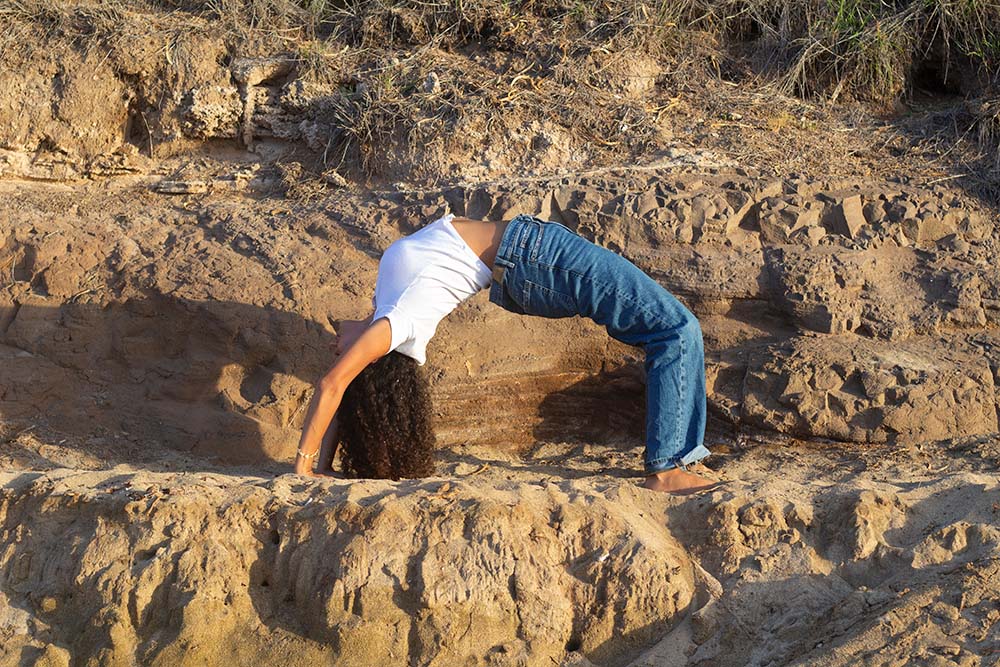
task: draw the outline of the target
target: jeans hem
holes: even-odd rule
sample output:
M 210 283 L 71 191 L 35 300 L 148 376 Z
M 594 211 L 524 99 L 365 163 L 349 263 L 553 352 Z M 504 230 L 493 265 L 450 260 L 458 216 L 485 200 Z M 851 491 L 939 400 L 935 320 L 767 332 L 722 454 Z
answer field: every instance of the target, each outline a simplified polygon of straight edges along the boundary
M 684 468 L 688 465 L 695 463 L 712 454 L 704 445 L 698 445 L 688 453 L 680 457 L 666 457 L 652 460 L 645 463 L 645 474 L 652 474 L 672 469 L 677 467 Z

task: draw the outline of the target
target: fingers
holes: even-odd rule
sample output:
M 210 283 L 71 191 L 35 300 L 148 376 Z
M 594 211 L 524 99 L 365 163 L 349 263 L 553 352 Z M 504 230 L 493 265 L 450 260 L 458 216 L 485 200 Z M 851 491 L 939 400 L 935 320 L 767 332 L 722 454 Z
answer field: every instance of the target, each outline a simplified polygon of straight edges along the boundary
M 353 344 L 366 328 L 364 320 L 337 320 L 334 324 L 335 331 L 337 335 L 336 344 L 336 353 L 340 355 L 344 354 Z
M 352 338 L 346 335 L 338 336 L 336 347 L 337 354 L 342 354 L 346 352 L 350 347 L 352 343 Z

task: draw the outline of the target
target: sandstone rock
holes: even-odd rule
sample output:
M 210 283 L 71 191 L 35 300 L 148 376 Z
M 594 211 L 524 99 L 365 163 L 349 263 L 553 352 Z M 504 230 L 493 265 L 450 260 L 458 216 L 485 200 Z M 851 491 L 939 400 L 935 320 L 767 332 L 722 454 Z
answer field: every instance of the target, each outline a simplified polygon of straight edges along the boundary
M 846 508 L 845 534 L 848 538 L 851 549 L 851 557 L 857 560 L 869 558 L 880 548 L 887 550 L 891 548 L 885 537 L 886 532 L 894 528 L 898 528 L 905 523 L 905 513 L 908 508 L 893 494 L 862 491 L 853 502 L 853 507 Z
M 342 175 L 335 170 L 331 169 L 323 173 L 323 180 L 329 185 L 339 188 L 347 187 L 348 183 Z
M 965 239 L 971 242 L 980 242 L 988 238 L 993 228 L 987 217 L 978 211 L 970 211 L 960 223 L 960 232 Z
M 187 105 L 183 113 L 183 130 L 189 136 L 200 139 L 217 138 L 236 138 L 243 109 L 243 104 L 237 90 L 232 87 L 213 86 L 193 89 L 189 94 Z
M 698 237 L 706 222 L 715 217 L 718 211 L 716 203 L 708 197 L 703 195 L 693 197 L 690 203 L 690 221 L 694 229 L 698 231 Z
M 974 244 L 959 261 L 955 244 L 929 254 L 898 248 L 849 250 L 830 242 L 818 224 L 799 225 L 781 248 L 761 247 L 761 236 L 739 212 L 753 205 L 742 181 L 701 178 L 697 189 L 688 190 L 691 180 L 650 175 L 638 180 L 627 170 L 618 175 L 557 179 L 422 192 L 410 189 L 384 195 L 377 207 L 300 224 L 226 203 L 215 212 L 143 222 L 142 233 L 129 232 L 130 245 L 106 231 L 100 214 L 73 221 L 73 251 L 58 224 L 33 237 L 18 231 L 0 259 L 3 267 L 11 256 L 19 289 L 45 290 L 55 298 L 95 295 L 105 307 L 71 308 L 59 305 L 5 309 L 3 343 L 29 350 L 70 370 L 49 373 L 33 387 L 29 365 L 21 360 L 8 396 L 18 396 L 16 413 L 29 414 L 34 394 L 46 406 L 55 386 L 82 389 L 84 367 L 94 380 L 125 390 L 137 384 L 150 387 L 148 399 L 117 415 L 95 413 L 93 425 L 123 423 L 141 433 L 167 423 L 163 442 L 227 456 L 238 451 L 252 458 L 284 455 L 301 417 L 301 399 L 322 364 L 323 337 L 284 333 L 266 320 L 266 309 L 235 307 L 248 294 L 277 293 L 282 313 L 304 298 L 310 309 L 337 311 L 344 294 L 363 294 L 365 279 L 347 288 L 339 286 L 372 268 L 341 241 L 346 230 L 365 252 L 377 253 L 411 226 L 450 209 L 477 218 L 525 212 L 563 221 L 553 209 L 598 210 L 579 217 L 581 233 L 633 260 L 703 317 L 720 317 L 705 335 L 728 359 L 710 362 L 712 405 L 733 420 L 740 420 L 746 359 L 739 346 L 758 337 L 785 338 L 793 327 L 834 335 L 848 331 L 891 342 L 955 330 L 977 331 L 1000 316 L 1000 279 Z M 536 433 L 577 432 L 590 439 L 608 437 L 618 423 L 634 422 L 633 392 L 595 391 L 563 367 L 571 357 L 588 369 L 599 359 L 624 360 L 624 347 L 608 349 L 601 331 L 582 322 L 505 329 L 511 348 L 485 354 L 475 340 L 469 341 L 465 326 L 496 327 L 485 301 L 442 325 L 442 362 L 436 394 L 443 406 L 441 432 L 456 440 L 498 437 L 496 428 L 469 416 L 476 387 L 502 386 L 500 371 L 506 362 L 533 376 L 520 387 L 518 402 L 497 400 L 491 409 L 508 415 L 519 440 Z M 176 292 L 178 276 L 194 275 L 183 301 L 172 298 L 159 307 L 175 324 L 163 323 L 136 292 L 100 272 L 107 266 L 127 280 L 165 245 L 161 238 L 189 239 L 166 244 L 182 268 L 145 267 L 142 280 L 156 291 Z M 815 221 L 819 202 L 792 203 L 777 197 L 764 203 L 775 219 Z M 196 344 L 189 303 L 231 289 L 233 305 L 210 305 Z M 588 430 L 570 417 L 574 400 L 611 415 Z M 228 342 L 235 321 L 245 321 L 264 334 L 251 345 L 242 333 L 235 347 Z M 529 365 L 520 352 L 539 334 L 554 342 Z M 837 374 L 818 370 L 812 382 L 832 393 L 844 381 Z M 321 308 L 305 294 L 341 294 Z M 639 220 L 632 207 L 638 197 L 641 192 L 649 220 Z M 135 301 L 129 309 L 105 300 L 113 293 Z M 144 331 L 117 338 L 103 333 L 123 329 Z M 119 341 L 109 350 L 93 347 L 94 340 Z M 849 397 L 831 394 L 830 404 L 850 404 Z M 308 329 L 310 320 L 294 317 L 294 329 Z M 81 344 L 73 351 L 63 349 L 60 342 L 73 339 Z M 316 265 L 338 267 L 333 274 L 317 274 Z M 880 382 L 860 374 L 867 391 Z M 32 322 L 32 311 L 53 313 Z M 282 219 L 280 235 L 269 221 Z M 784 401 L 801 390 L 793 386 Z M 88 388 L 79 400 L 92 400 Z
M 291 73 L 295 65 L 293 60 L 280 57 L 264 57 L 260 58 L 234 58 L 231 68 L 233 78 L 238 82 L 246 86 L 257 86 L 263 83 L 277 80 Z
M 64 648 L 49 643 L 34 660 L 33 667 L 68 667 L 71 663 L 71 653 Z
M 919 218 L 909 220 L 904 223 L 903 229 L 909 239 L 918 244 L 935 242 L 949 235 L 957 232 L 956 213 L 950 212 L 942 216 L 928 209 L 921 213 Z
M 543 215 L 545 212 L 544 199 L 532 194 L 511 192 L 505 192 L 498 195 L 486 218 L 497 220 L 509 220 L 519 214 L 525 214 L 537 216 L 544 220 L 552 216 L 550 210 L 548 215 Z
M 740 299 L 754 300 L 765 298 L 767 293 L 764 261 L 760 253 L 704 249 L 694 254 L 687 248 L 674 246 L 656 250 L 648 250 L 629 255 L 630 259 L 660 282 L 673 293 L 689 300 L 703 302 L 718 300 L 726 303 Z
M 820 219 L 819 209 L 813 208 L 807 208 L 789 204 L 779 200 L 765 199 L 766 208 L 762 207 L 759 221 L 761 237 L 764 242 L 777 244 L 789 242 L 794 235 L 801 230 L 807 230 L 802 232 L 808 234 L 808 228 L 817 227 Z
M 852 239 L 856 238 L 867 223 L 862 206 L 862 200 L 860 195 L 854 195 L 844 198 L 834 206 L 832 218 L 832 231 Z
M 863 208 L 863 217 L 869 224 L 874 225 L 881 223 L 886 216 L 885 206 L 885 202 L 878 200 L 867 202 Z
M 667 200 L 665 196 L 660 195 L 657 188 L 653 188 L 641 194 L 635 198 L 632 206 L 632 210 L 635 215 L 641 218 L 649 217 L 650 214 L 658 211 L 667 205 Z
M 603 198 L 601 193 L 597 188 L 587 187 L 566 187 L 553 191 L 551 199 L 552 213 L 557 214 L 561 220 L 571 228 L 577 228 L 581 221 L 581 215 L 585 218 L 593 218 L 603 205 Z
M 769 181 L 755 193 L 755 198 L 759 200 L 765 199 L 771 197 L 778 197 L 784 192 L 783 183 L 781 180 L 772 180 Z
M 792 317 L 795 322 L 806 328 L 823 333 L 843 333 L 857 329 L 861 325 L 862 303 L 859 297 L 863 283 L 856 279 L 862 277 L 854 273 L 853 280 L 844 279 L 853 273 L 850 269 L 842 268 L 838 260 L 839 254 L 828 251 L 821 253 L 806 253 L 789 250 L 777 250 L 766 253 L 770 274 L 775 282 L 774 302 Z
M 916 218 L 918 213 L 918 208 L 913 202 L 901 198 L 897 198 L 890 203 L 887 212 L 887 218 L 891 221 L 897 223 L 902 223 L 908 220 L 912 220 Z
M 475 219 L 488 219 L 490 212 L 493 208 L 494 204 L 494 195 L 484 188 L 479 188 L 468 191 L 468 198 L 465 204 L 465 210 L 464 215 Z
M 528 486 L 483 492 L 465 482 L 415 481 L 401 494 L 392 482 L 336 481 L 309 489 L 290 476 L 241 483 L 224 475 L 128 474 L 104 479 L 112 483 L 86 490 L 79 476 L 62 470 L 49 482 L 16 481 L 17 473 L 0 473 L 0 535 L 17 535 L 0 554 L 4 590 L 19 607 L 36 593 L 64 601 L 45 614 L 56 649 L 45 649 L 46 664 L 65 665 L 68 657 L 103 655 L 110 664 L 125 664 L 127 656 L 146 655 L 150 665 L 188 665 L 240 654 L 287 663 L 324 657 L 345 665 L 372 665 L 392 654 L 407 663 L 443 665 L 460 655 L 499 664 L 549 665 L 573 649 L 604 663 L 662 635 L 685 613 L 695 594 L 693 565 L 662 522 L 642 520 L 658 513 L 650 493 L 624 487 L 613 502 L 566 485 Z M 102 516 L 126 516 L 130 520 L 102 529 Z M 88 493 L 88 512 L 81 512 L 79 494 Z M 45 521 L 24 521 L 45 507 Z
M 860 330 L 875 337 L 896 340 L 918 333 L 928 333 L 949 328 L 955 323 L 968 328 L 979 327 L 987 318 L 983 296 L 997 280 L 992 273 L 972 270 L 968 264 L 952 264 L 940 261 L 933 268 L 912 250 L 889 247 L 859 251 L 823 247 L 812 250 L 785 247 L 767 251 L 768 271 L 774 287 L 773 303 L 801 326 L 824 334 Z
M 889 348 L 856 336 L 797 338 L 770 348 L 751 362 L 745 381 L 742 418 L 749 423 L 803 436 L 817 436 L 860 442 L 915 441 L 940 439 L 993 432 L 997 425 L 995 387 L 987 359 L 953 350 L 933 339 L 915 339 Z

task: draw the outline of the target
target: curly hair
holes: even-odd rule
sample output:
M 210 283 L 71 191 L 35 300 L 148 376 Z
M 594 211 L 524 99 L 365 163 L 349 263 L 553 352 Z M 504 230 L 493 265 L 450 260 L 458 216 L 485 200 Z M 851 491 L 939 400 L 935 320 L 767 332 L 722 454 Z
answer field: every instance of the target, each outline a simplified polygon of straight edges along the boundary
M 393 351 L 371 363 L 350 383 L 342 399 L 338 420 L 342 470 L 347 477 L 398 479 L 402 477 L 419 477 L 431 474 L 436 440 L 432 427 L 432 407 L 427 377 L 413 358 Z

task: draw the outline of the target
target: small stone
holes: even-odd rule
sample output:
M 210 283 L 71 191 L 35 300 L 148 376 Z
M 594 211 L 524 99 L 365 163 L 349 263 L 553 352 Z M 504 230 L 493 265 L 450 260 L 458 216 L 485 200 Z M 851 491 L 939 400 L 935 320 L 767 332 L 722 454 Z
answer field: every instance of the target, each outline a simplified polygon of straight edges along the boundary
M 826 230 L 822 226 L 816 225 L 807 227 L 805 232 L 808 245 L 814 247 L 819 244 L 826 234 Z
M 885 218 L 885 210 L 881 201 L 871 201 L 864 205 L 863 211 L 865 219 L 872 224 L 880 222 Z
M 348 184 L 345 178 L 335 170 L 330 170 L 323 174 L 323 178 L 326 183 L 331 186 L 340 188 L 347 187 Z
M 153 185 L 152 189 L 156 192 L 163 194 L 202 194 L 208 192 L 208 182 L 197 180 L 187 180 L 183 181 L 177 180 L 163 180 Z
M 424 92 L 430 94 L 437 93 L 440 89 L 440 81 L 438 75 L 434 72 L 430 72 L 427 76 L 424 82 L 423 87 Z
M 267 81 L 272 81 L 288 75 L 295 68 L 295 61 L 291 59 L 278 57 L 265 57 L 263 58 L 237 58 L 232 64 L 231 69 L 233 78 L 238 82 L 247 86 L 256 86 Z
M 890 204 L 888 208 L 887 215 L 888 219 L 893 222 L 902 222 L 916 218 L 918 211 L 916 205 L 911 202 L 904 200 L 898 200 Z

